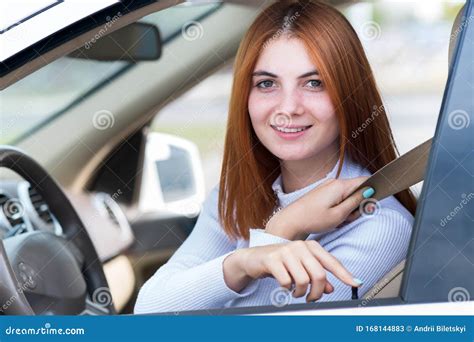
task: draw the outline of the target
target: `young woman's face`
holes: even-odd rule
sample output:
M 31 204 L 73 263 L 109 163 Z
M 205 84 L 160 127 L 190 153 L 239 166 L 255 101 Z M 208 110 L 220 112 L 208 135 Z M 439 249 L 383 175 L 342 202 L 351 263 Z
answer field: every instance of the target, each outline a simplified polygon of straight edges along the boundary
M 316 66 L 312 62 L 301 39 L 282 37 L 269 42 L 263 50 L 257 62 L 252 78 L 252 87 L 249 95 L 248 108 L 252 124 L 258 138 L 269 151 L 281 160 L 300 160 L 313 157 L 329 148 L 337 148 L 337 140 L 339 133 L 339 126 L 333 105 L 322 81 L 317 72 Z

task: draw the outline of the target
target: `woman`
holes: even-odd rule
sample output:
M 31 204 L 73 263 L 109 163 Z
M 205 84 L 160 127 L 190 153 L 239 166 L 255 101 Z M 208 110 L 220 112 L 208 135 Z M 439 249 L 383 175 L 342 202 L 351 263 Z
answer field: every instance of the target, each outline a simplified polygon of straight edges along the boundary
M 405 257 L 410 237 L 416 200 L 408 190 L 377 203 L 374 214 L 357 218 L 358 207 L 362 200 L 373 195 L 374 189 L 363 189 L 351 195 L 367 176 L 396 158 L 396 151 L 388 121 L 367 60 L 357 35 L 349 23 L 337 10 L 319 2 L 307 1 L 282 1 L 274 4 L 259 15 L 242 40 L 236 58 L 222 171 L 219 187 L 210 194 L 192 233 L 168 262 L 147 281 L 140 291 L 135 308 L 135 313 L 158 312 L 229 307 L 281 304 L 281 294 L 291 289 L 292 297 L 285 297 L 284 302 L 347 300 L 351 298 L 351 286 L 359 287 L 359 296 L 363 294 Z M 370 124 L 360 128 L 370 118 Z

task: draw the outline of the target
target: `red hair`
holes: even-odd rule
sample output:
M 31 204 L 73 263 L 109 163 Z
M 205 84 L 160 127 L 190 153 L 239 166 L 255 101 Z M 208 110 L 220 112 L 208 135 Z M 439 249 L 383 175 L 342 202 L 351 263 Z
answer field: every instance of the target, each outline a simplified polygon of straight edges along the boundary
M 241 42 L 234 65 L 234 74 L 219 191 L 219 217 L 225 231 L 232 238 L 249 238 L 249 228 L 254 227 L 262 227 L 264 221 L 273 211 L 276 201 L 272 188 L 272 184 L 280 172 L 280 161 L 262 145 L 253 130 L 248 111 L 248 100 L 251 87 L 251 77 L 261 51 L 268 42 L 282 35 L 289 35 L 300 40 L 304 43 L 313 62 L 316 66 L 334 106 L 340 127 L 339 142 L 339 174 L 346 154 L 356 163 L 366 168 L 373 173 L 396 158 L 398 154 L 385 110 L 366 56 L 358 36 L 346 18 L 336 9 L 321 2 L 292 0 L 294 1 L 280 1 L 265 9 L 255 20 Z M 397 199 L 414 215 L 416 207 L 416 201 L 409 189 L 396 194 Z

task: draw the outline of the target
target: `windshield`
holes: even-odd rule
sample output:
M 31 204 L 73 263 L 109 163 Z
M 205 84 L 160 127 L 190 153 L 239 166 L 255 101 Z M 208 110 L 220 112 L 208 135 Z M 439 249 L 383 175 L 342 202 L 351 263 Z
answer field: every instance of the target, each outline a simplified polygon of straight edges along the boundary
M 62 57 L 28 76 L 4 90 L 0 96 L 0 144 L 16 144 L 24 137 L 55 118 L 66 113 L 72 107 L 105 85 L 116 77 L 129 70 L 134 64 L 123 61 L 110 62 Z M 140 21 L 157 25 L 160 30 L 163 43 L 163 49 L 166 49 L 166 44 L 181 33 L 182 26 L 193 20 L 198 20 L 214 11 L 220 4 L 207 4 L 196 6 L 175 6 L 145 17 Z

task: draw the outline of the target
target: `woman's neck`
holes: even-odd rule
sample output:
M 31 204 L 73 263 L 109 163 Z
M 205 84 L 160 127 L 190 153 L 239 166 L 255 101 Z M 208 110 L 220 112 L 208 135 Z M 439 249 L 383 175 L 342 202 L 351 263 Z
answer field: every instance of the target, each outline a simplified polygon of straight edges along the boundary
M 297 160 L 281 161 L 280 163 L 281 169 L 283 190 L 286 194 L 303 188 L 325 177 L 335 166 L 339 158 L 339 149 L 338 144 L 334 144 L 319 153 L 313 157 L 301 160 Z

